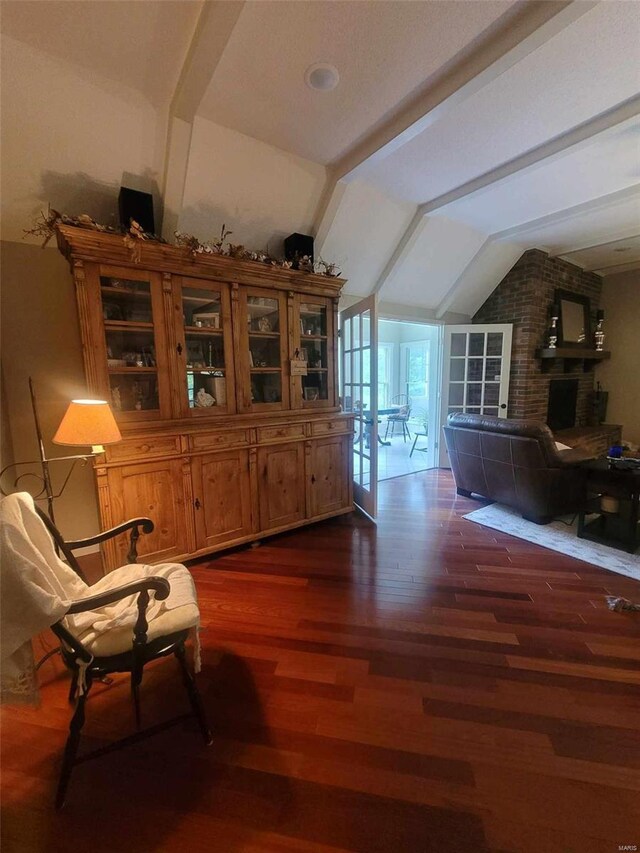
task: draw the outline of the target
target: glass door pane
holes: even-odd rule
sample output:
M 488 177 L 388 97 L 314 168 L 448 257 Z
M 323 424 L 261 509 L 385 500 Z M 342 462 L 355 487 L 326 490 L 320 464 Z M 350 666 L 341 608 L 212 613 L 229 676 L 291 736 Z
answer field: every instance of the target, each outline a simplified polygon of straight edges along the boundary
M 115 413 L 132 414 L 141 413 L 139 417 L 160 415 L 160 398 L 151 277 L 147 280 L 130 279 L 114 275 L 100 274 L 100 284 L 110 402 Z
M 507 411 L 512 332 L 512 326 L 507 324 L 496 324 L 483 326 L 476 325 L 446 327 L 444 359 L 442 405 L 442 423 L 444 424 L 448 415 L 461 412 L 473 414 L 506 417 Z M 443 441 L 441 445 L 440 464 L 444 467 L 449 466 Z
M 302 297 L 298 303 L 298 323 L 296 352 L 293 354 L 307 363 L 307 376 L 300 376 L 300 392 L 303 406 L 311 407 L 315 405 L 325 403 L 330 399 L 331 349 L 332 344 L 329 317 L 329 302 L 305 301 Z
M 232 372 L 230 361 L 229 341 L 225 337 L 226 321 L 228 317 L 228 294 L 226 290 L 216 290 L 185 279 L 179 293 L 184 341 L 182 356 L 188 413 L 194 416 L 216 415 L 234 408 L 233 387 L 229 388 Z
M 378 397 L 378 368 L 376 299 L 373 295 L 341 313 L 341 397 L 343 411 L 354 414 L 353 476 L 354 480 L 354 501 L 370 516 L 375 518 L 377 501 Z
M 283 364 L 287 356 L 286 335 L 286 306 L 283 296 L 272 291 L 260 291 L 252 289 L 247 289 L 242 292 L 242 306 L 244 310 L 241 322 L 244 327 L 242 348 L 248 374 L 248 385 L 243 398 L 245 410 L 282 409 L 288 406 L 288 387 L 283 381 Z

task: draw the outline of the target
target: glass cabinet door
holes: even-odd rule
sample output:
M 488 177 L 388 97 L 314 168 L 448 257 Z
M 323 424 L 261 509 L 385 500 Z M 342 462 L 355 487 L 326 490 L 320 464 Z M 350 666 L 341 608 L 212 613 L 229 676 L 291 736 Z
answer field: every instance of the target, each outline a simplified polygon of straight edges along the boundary
M 178 362 L 180 366 L 180 381 L 182 392 L 182 414 L 187 416 L 202 417 L 235 412 L 235 402 L 229 292 L 227 284 L 218 285 L 195 279 L 183 278 L 178 280 L 177 291 L 179 327 L 178 334 Z
M 326 407 L 334 404 L 334 359 L 333 308 L 331 300 L 320 297 L 295 296 L 295 326 L 293 335 L 294 345 L 293 357 L 306 362 L 306 375 L 295 377 L 294 391 L 297 406 L 305 408 Z
M 240 357 L 242 365 L 242 388 L 239 397 L 239 407 L 243 411 L 281 410 L 288 408 L 289 400 L 288 380 L 283 369 L 288 356 L 286 321 L 286 303 L 284 295 L 267 289 L 241 288 L 239 295 L 239 325 Z
M 117 418 L 121 420 L 146 420 L 170 416 L 170 401 L 165 340 L 157 335 L 157 329 L 162 329 L 162 298 L 159 278 L 156 273 L 102 266 L 99 270 L 99 288 L 104 338 L 106 369 L 106 386 L 104 390 Z

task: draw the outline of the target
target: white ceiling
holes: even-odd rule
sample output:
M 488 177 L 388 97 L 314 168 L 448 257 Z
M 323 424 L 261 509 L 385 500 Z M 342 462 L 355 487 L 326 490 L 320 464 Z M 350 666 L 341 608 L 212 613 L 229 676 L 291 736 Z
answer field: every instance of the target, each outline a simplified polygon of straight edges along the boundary
M 622 239 L 563 254 L 563 258 L 584 268 L 605 275 L 613 274 L 620 271 L 640 266 L 640 234 Z M 640 227 L 640 215 L 637 221 Z M 640 214 L 640 202 L 638 206 Z
M 584 142 L 517 172 L 440 209 L 441 214 L 455 218 L 489 234 L 515 228 L 526 223 L 634 186 L 640 180 L 640 116 L 623 123 Z
M 77 65 L 90 77 L 94 74 L 138 90 L 154 104 L 160 105 L 172 95 L 202 6 L 201 0 L 174 0 L 126 2 L 106 0 L 1 0 L 1 24 L 2 32 L 47 54 Z
M 451 0 L 439 2 L 335 0 L 331 2 L 265 1 L 246 3 L 200 106 L 199 115 L 316 162 L 328 163 L 338 158 L 456 55 L 465 49 L 514 4 L 512 0 Z M 306 68 L 319 61 L 334 64 L 340 73 L 340 85 L 331 92 L 310 91 L 303 80 Z
M 317 236 L 317 253 L 340 264 L 353 296 L 378 292 L 384 301 L 427 308 L 437 315 L 474 312 L 525 248 L 536 246 L 597 271 L 640 262 L 640 3 L 609 0 L 603 2 L 533 3 L 510 0 L 393 0 L 319 0 L 315 2 L 256 0 L 203 3 L 189 0 L 46 0 L 2 0 L 2 31 L 74 69 L 83 77 L 110 80 L 140 91 L 162 116 L 175 115 L 182 123 L 179 140 L 159 121 L 155 144 L 165 151 L 165 169 L 175 211 L 205 239 L 220 228 L 222 215 L 248 246 L 304 227 Z M 334 63 L 342 78 L 334 92 L 314 92 L 304 85 L 304 69 L 316 62 Z M 186 90 L 196 116 L 174 106 Z M 614 251 L 629 242 L 627 254 Z
M 637 94 L 640 82 L 638 28 L 630 25 L 640 12 L 640 4 L 612 2 L 599 4 L 449 112 L 409 142 L 388 156 L 360 169 L 358 175 L 397 197 L 419 203 L 432 199 L 542 144 Z

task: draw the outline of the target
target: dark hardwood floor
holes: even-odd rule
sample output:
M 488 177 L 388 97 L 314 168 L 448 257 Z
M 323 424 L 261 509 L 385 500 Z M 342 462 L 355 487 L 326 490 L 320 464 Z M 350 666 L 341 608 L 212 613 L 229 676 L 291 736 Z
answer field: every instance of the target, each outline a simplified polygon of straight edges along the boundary
M 640 842 L 640 614 L 611 613 L 606 606 L 607 593 L 639 598 L 640 584 L 460 518 L 479 504 L 456 496 L 449 473 L 434 471 L 381 483 L 379 526 L 354 515 L 268 540 L 260 548 L 240 550 L 193 567 L 202 613 L 203 670 L 198 680 L 216 737 L 213 748 L 205 749 L 191 720 L 165 729 L 145 742 L 75 768 L 65 810 L 52 811 L 52 795 L 69 718 L 68 681 L 57 658 L 44 665 L 41 709 L 4 708 L 2 746 L 3 851 L 303 851 L 423 852 L 494 851 L 609 853 Z M 133 730 L 127 679 L 118 676 L 110 686 L 98 684 L 89 702 L 84 747 L 95 746 Z M 167 659 L 147 670 L 142 690 L 144 723 L 149 726 L 187 709 L 175 662 Z

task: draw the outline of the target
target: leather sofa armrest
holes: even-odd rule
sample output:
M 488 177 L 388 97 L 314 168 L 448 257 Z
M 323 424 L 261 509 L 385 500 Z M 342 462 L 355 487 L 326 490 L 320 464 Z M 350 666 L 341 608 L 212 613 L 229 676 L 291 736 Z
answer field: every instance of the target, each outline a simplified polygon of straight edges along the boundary
M 594 453 L 581 448 L 573 448 L 568 450 L 554 451 L 558 462 L 561 467 L 577 467 L 582 463 L 590 461 L 596 458 Z

